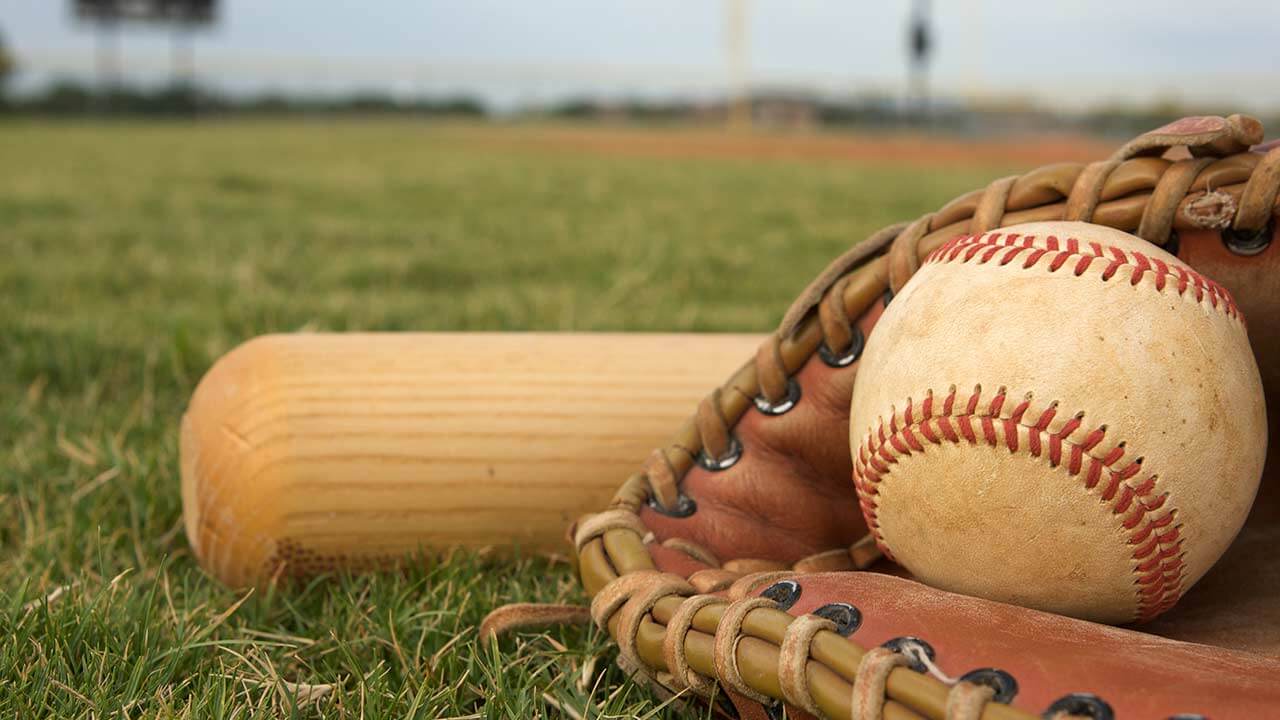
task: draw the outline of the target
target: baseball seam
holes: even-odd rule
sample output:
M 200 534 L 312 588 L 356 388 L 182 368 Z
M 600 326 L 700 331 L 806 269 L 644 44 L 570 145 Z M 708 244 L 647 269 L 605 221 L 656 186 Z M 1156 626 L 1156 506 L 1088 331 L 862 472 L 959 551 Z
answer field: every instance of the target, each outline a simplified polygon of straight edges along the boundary
M 945 243 L 926 258 L 925 263 L 956 262 L 986 264 L 998 258 L 998 265 L 1006 266 L 1020 255 L 1027 254 L 1021 264 L 1022 269 L 1029 269 L 1048 257 L 1047 271 L 1058 272 L 1074 259 L 1069 268 L 1077 278 L 1097 265 L 1102 267 L 1099 279 L 1109 282 L 1122 267 L 1130 271 L 1129 283 L 1134 287 L 1149 277 L 1159 293 L 1171 288 L 1180 296 L 1193 295 L 1198 303 L 1208 302 L 1211 307 L 1242 323 L 1244 319 L 1229 291 L 1214 281 L 1191 269 L 1166 262 L 1138 251 L 1128 251 L 1094 241 L 1083 242 L 1071 236 L 1063 240 L 1050 234 L 1041 241 L 1043 247 L 1037 247 L 1037 236 L 995 232 L 978 235 L 961 235 Z
M 1056 430 L 1049 430 L 1059 408 L 1055 400 L 1032 423 L 1024 420 L 1033 399 L 1030 393 L 1005 416 L 1000 415 L 1009 394 L 1001 387 L 985 408 L 981 408 L 981 385 L 961 404 L 953 385 L 936 413 L 933 391 L 928 391 L 919 406 L 908 399 L 899 425 L 896 410 L 890 415 L 887 429 L 883 418 L 861 443 L 854 462 L 854 482 L 862 511 L 877 545 L 890 559 L 894 557 L 881 532 L 877 514 L 879 485 L 900 457 L 925 452 L 927 443 L 934 445 L 968 443 L 973 446 L 984 443 L 993 448 L 1003 443 L 1012 455 L 1022 451 L 1037 459 L 1046 456 L 1052 468 L 1063 467 L 1069 476 L 1080 478 L 1088 491 L 1100 490 L 1100 498 L 1119 517 L 1128 536 L 1137 604 L 1136 620 L 1150 619 L 1170 608 L 1181 595 L 1185 572 L 1182 539 L 1168 492 L 1156 493 L 1157 474 L 1148 475 L 1137 481 L 1144 460 L 1139 456 L 1125 462 L 1129 453 L 1123 441 L 1104 452 L 1100 448 L 1108 432 L 1106 424 L 1092 430 L 1083 429 L 1084 413 L 1078 413 Z

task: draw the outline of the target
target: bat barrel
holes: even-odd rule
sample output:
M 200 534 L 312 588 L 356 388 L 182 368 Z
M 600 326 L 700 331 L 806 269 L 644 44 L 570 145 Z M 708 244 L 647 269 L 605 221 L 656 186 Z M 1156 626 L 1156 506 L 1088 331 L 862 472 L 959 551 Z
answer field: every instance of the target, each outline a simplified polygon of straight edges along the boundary
M 213 365 L 197 387 L 182 421 L 180 445 L 183 505 L 187 536 L 206 571 L 232 587 L 257 583 L 278 573 L 300 577 L 333 570 L 360 571 L 388 566 L 410 554 L 462 546 L 547 551 L 561 548 L 566 526 L 577 516 L 603 507 L 619 484 L 692 413 L 699 399 L 752 355 L 760 337 L 744 335 L 461 333 L 389 334 L 272 334 L 242 344 Z

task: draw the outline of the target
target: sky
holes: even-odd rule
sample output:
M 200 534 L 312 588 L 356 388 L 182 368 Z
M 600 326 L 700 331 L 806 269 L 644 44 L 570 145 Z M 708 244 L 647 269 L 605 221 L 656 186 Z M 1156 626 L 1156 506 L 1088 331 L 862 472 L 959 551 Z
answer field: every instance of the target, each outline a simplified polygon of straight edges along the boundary
M 408 96 L 468 92 L 500 107 L 546 102 L 573 96 L 675 98 L 724 96 L 731 84 L 726 55 L 724 0 L 222 0 L 218 25 L 195 33 L 191 40 L 198 80 L 228 92 L 290 91 L 319 93 L 366 89 Z M 1028 98 L 1065 111 L 1116 102 L 1142 103 L 1165 99 L 1257 112 L 1280 109 L 1280 2 L 1269 0 L 1078 0 L 1071 2 L 1024 0 L 932 0 L 935 46 L 930 79 L 936 94 L 964 98 Z M 911 0 L 748 0 L 748 78 L 753 87 L 804 89 L 835 96 L 865 93 L 901 95 L 906 77 L 906 29 Z M 72 0 L 0 0 L 0 32 L 20 64 L 19 89 L 28 91 L 56 77 L 93 78 L 97 36 L 71 15 Z M 116 38 L 126 82 L 162 83 L 170 73 L 171 34 L 157 27 L 122 30 Z

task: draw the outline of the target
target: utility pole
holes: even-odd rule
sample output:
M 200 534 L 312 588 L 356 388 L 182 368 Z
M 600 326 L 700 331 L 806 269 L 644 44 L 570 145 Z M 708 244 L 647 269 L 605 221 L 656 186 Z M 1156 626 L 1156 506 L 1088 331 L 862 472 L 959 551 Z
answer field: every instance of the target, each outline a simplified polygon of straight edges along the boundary
M 913 0 L 912 11 L 909 19 L 908 36 L 909 55 L 908 64 L 907 110 L 910 115 L 926 120 L 930 110 L 928 78 L 928 65 L 933 43 L 930 25 L 930 7 L 929 0 Z
M 730 129 L 739 130 L 748 130 L 752 124 L 751 103 L 748 86 L 748 68 L 747 47 L 748 15 L 747 0 L 725 0 L 726 17 L 725 30 L 725 40 L 729 80 L 729 97 L 727 98 L 728 122 Z

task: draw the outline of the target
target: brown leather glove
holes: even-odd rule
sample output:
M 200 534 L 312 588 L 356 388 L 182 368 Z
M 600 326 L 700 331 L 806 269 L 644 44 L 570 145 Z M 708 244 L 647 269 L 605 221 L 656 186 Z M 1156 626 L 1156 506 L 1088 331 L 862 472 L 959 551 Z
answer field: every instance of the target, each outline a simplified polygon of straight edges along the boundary
M 620 489 L 608 509 L 578 521 L 572 533 L 581 578 L 593 598 L 592 615 L 619 643 L 622 661 L 665 688 L 707 698 L 728 716 L 775 717 L 784 702 L 791 712 L 842 718 L 951 718 L 1112 717 L 1166 717 L 1180 712 L 1225 717 L 1260 717 L 1280 705 L 1280 572 L 1267 565 L 1266 549 L 1280 541 L 1280 491 L 1265 480 L 1251 520 L 1225 559 L 1172 612 L 1139 630 L 1121 630 L 936 591 L 909 580 L 859 570 L 906 574 L 880 557 L 871 542 L 853 491 L 848 433 L 850 395 L 861 349 L 883 309 L 928 254 L 952 237 L 1035 220 L 1080 220 L 1116 227 L 1162 246 L 1231 290 L 1246 317 L 1269 395 L 1280 392 L 1280 250 L 1276 250 L 1280 149 L 1255 148 L 1263 133 L 1256 119 L 1238 116 L 1188 118 L 1143 135 L 1098 164 L 1056 164 L 997 181 L 913 222 L 884 229 L 839 258 L 806 289 L 756 356 L 702 402 L 695 416 Z M 488 630 L 518 616 L 495 617 Z

